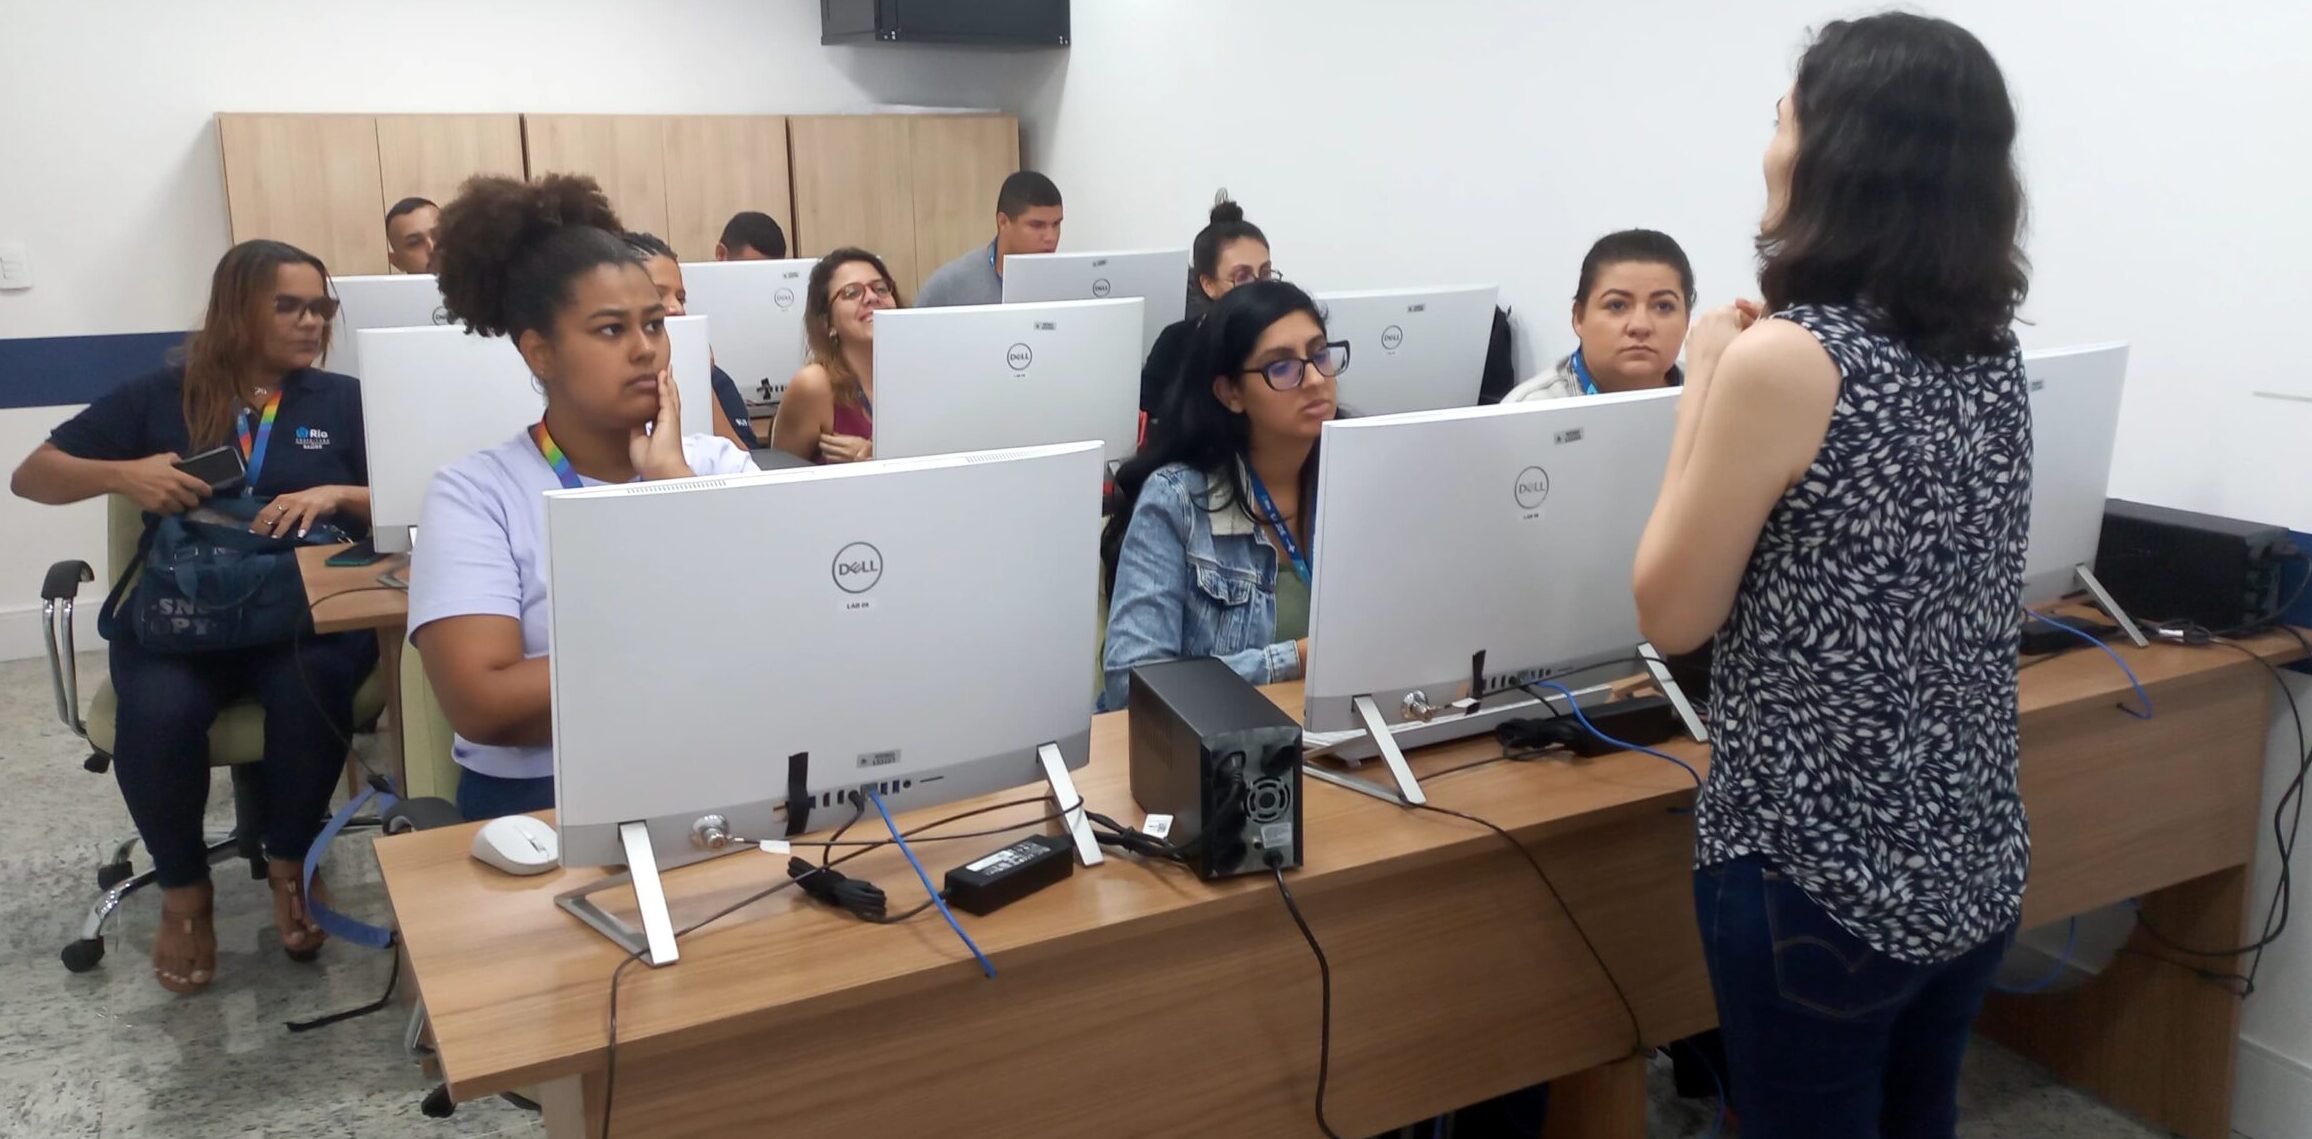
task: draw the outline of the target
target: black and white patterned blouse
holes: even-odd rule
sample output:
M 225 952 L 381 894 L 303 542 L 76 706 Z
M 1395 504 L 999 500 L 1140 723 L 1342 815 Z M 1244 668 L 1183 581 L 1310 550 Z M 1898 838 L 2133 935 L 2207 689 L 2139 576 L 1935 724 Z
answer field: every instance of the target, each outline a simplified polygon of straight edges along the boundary
M 1867 327 L 1853 309 L 1806 305 L 1777 314 L 1813 332 L 1841 372 L 1841 390 L 1820 454 L 1768 518 L 1716 646 L 1712 688 L 1713 768 L 1697 809 L 1698 864 L 1706 867 L 1753 853 L 1769 860 L 1848 930 L 1883 953 L 1918 964 L 1949 960 L 2016 922 L 2029 859 L 2028 831 L 2017 787 L 2019 605 L 2029 519 L 2032 443 L 2027 388 L 2019 349 L 1953 364 L 1927 359 Z

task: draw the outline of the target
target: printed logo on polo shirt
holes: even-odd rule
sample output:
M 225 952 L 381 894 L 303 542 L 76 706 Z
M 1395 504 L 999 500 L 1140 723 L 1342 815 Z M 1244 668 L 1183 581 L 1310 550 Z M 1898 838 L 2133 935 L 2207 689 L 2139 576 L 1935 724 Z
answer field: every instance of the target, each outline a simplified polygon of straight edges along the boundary
M 327 448 L 331 442 L 331 436 L 327 431 L 316 428 L 301 426 L 296 430 L 295 437 L 300 448 L 309 451 L 319 451 Z

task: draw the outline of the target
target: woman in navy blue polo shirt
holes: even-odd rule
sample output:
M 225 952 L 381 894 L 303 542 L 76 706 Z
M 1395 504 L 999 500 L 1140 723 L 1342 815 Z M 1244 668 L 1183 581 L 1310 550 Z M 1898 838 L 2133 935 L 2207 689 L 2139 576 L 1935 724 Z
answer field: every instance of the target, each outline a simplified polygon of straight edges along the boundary
M 173 466 L 179 458 L 228 444 L 244 451 L 246 492 L 267 501 L 252 528 L 279 536 L 297 536 L 320 521 L 365 529 L 370 507 L 358 382 L 314 367 L 326 351 L 336 302 L 320 260 L 283 242 L 250 241 L 231 248 L 215 269 L 206 317 L 174 364 L 118 387 L 63 424 L 14 473 L 11 489 L 26 500 L 58 505 L 119 493 L 144 507 L 148 532 L 159 516 L 184 513 L 210 497 L 209 485 Z M 207 734 L 221 707 L 253 695 L 265 712 L 264 751 L 258 774 L 269 877 L 282 947 L 293 960 L 312 961 L 323 939 L 300 893 L 299 870 L 324 816 L 351 735 L 354 692 L 377 658 L 375 638 L 367 633 L 304 637 L 301 644 L 167 655 L 140 647 L 125 623 L 110 648 L 111 673 L 118 699 L 113 769 L 163 890 L 163 915 L 152 953 L 156 978 L 173 993 L 198 992 L 213 980 L 216 956 L 212 891 L 201 829 L 209 784 Z

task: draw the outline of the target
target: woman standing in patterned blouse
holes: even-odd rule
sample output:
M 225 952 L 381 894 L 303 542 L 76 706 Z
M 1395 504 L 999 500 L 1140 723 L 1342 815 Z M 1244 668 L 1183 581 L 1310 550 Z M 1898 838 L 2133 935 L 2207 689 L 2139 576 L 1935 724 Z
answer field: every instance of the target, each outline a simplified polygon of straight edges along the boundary
M 2026 386 L 2011 323 L 2028 285 L 2019 239 L 2023 199 L 2014 161 L 2015 113 L 1997 64 L 1976 37 L 1944 20 L 1895 13 L 1826 26 L 1802 58 L 1764 161 L 1769 200 L 1758 243 L 1764 306 L 1738 305 L 1701 316 L 1688 339 L 1689 378 L 1667 474 L 1634 571 L 1643 631 L 1670 653 L 1717 638 L 1713 678 L 1714 765 L 1697 809 L 1696 907 L 1746 1135 L 1759 1139 L 1947 1139 L 1955 1134 L 1957 1077 L 1969 1029 L 2017 923 L 2029 842 L 2017 787 L 2017 634 L 2032 455 Z

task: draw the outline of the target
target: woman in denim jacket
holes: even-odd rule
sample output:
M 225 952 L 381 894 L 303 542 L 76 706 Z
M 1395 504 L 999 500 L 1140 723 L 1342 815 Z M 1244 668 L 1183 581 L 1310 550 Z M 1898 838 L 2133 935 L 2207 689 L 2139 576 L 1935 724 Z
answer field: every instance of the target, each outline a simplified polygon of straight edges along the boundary
M 1169 393 L 1165 432 L 1120 470 L 1102 549 L 1110 606 L 1099 710 L 1115 710 L 1126 705 L 1130 669 L 1143 664 L 1204 656 L 1218 657 L 1251 682 L 1262 684 L 1300 678 L 1307 659 L 1308 572 L 1319 434 L 1337 412 L 1335 379 L 1349 360 L 1348 344 L 1328 341 L 1321 311 L 1305 291 L 1282 281 L 1260 281 L 1231 290 L 1209 313 L 1190 339 L 1180 381 Z

